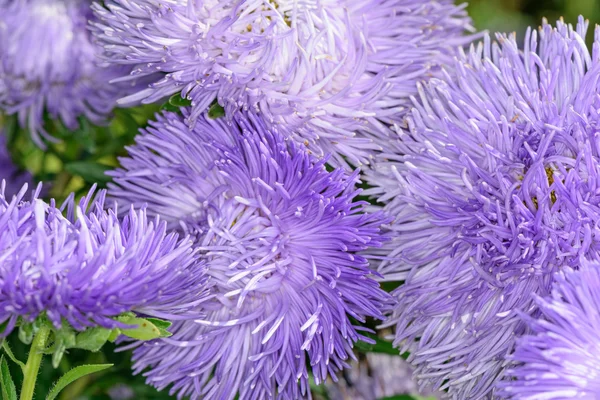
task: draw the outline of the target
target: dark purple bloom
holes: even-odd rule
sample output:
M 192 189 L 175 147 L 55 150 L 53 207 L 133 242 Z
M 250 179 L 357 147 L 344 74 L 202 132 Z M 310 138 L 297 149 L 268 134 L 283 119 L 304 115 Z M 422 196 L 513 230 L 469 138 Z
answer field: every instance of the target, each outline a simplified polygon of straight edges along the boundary
M 395 238 L 381 253 L 389 257 L 377 269 L 389 280 L 406 281 L 395 293 L 399 302 L 388 323 L 396 328 L 396 345 L 411 352 L 410 361 L 416 368 L 416 375 L 423 385 L 448 390 L 449 399 L 477 399 L 493 394 L 493 385 L 503 374 L 505 358 L 514 346 L 514 337 L 527 329 L 519 313 L 532 314 L 537 308 L 531 294 L 547 295 L 555 272 L 563 266 L 577 267 L 582 257 L 600 261 L 600 160 L 599 121 L 600 38 L 597 30 L 593 54 L 584 46 L 587 23 L 581 19 L 575 29 L 559 20 L 555 28 L 545 22 L 539 31 L 528 30 L 523 51 L 519 50 L 514 35 L 497 35 L 498 43 L 491 43 L 489 38 L 458 58 L 453 66 L 456 76 L 433 80 L 419 88 L 419 98 L 408 121 L 410 129 L 400 132 L 367 180 L 376 187 L 372 191 L 396 220 L 389 226 Z
M 366 259 L 357 253 L 371 246 L 379 246 L 383 240 L 379 227 L 385 220 L 380 213 L 364 214 L 364 203 L 355 201 L 357 173 L 348 176 L 343 170 L 326 171 L 325 160 L 315 162 L 311 156 L 275 131 L 268 130 L 264 122 L 251 114 L 240 114 L 230 122 L 200 116 L 193 130 L 189 129 L 180 115 L 166 113 L 137 138 L 137 144 L 129 149 L 131 158 L 121 161 L 125 169 L 115 172 L 116 182 L 121 186 L 110 189 L 124 201 L 142 202 L 145 193 L 150 211 L 166 213 L 166 218 L 194 233 L 214 286 L 212 301 L 203 303 L 206 318 L 174 324 L 174 337 L 161 341 L 143 344 L 134 351 L 135 370 L 140 372 L 148 368 L 147 381 L 160 389 L 172 384 L 172 392 L 197 398 L 234 399 L 239 392 L 240 399 L 299 398 L 308 392 L 309 369 L 318 384 L 347 366 L 354 342 L 366 339 L 354 321 L 364 322 L 366 317 L 382 318 L 382 309 L 391 301 L 373 277 Z
M 504 389 L 503 398 L 539 400 L 550 399 L 595 399 L 600 397 L 600 264 L 583 262 L 579 271 L 568 268 L 556 274 L 555 281 L 551 295 L 543 298 L 536 296 L 536 303 L 542 315 L 537 319 L 525 316 L 532 333 L 517 339 L 516 351 L 509 358 L 520 365 L 507 371 L 506 380 L 501 384 Z
M 36 197 L 40 188 L 28 198 L 24 197 L 27 185 L 11 200 L 0 194 L 0 322 L 9 322 L 4 334 L 10 331 L 20 317 L 31 322 L 44 312 L 56 328 L 60 327 L 63 319 L 78 331 L 91 326 L 114 328 L 117 324 L 112 318 L 124 312 L 131 311 L 160 318 L 178 318 L 182 315 L 192 313 L 196 316 L 195 305 L 205 297 L 205 284 L 204 266 L 197 258 L 198 251 L 193 249 L 190 239 L 178 240 L 178 234 L 166 232 L 166 224 L 157 219 L 149 220 L 144 210 L 130 210 L 122 220 L 117 218 L 117 209 L 104 210 L 104 190 L 92 199 L 92 192 L 76 204 L 71 196 L 64 206 L 65 212 L 55 206 L 54 200 L 48 204 Z
M 461 35 L 472 27 L 463 7 L 455 7 L 450 0 L 298 0 L 222 0 L 198 1 L 112 0 L 93 6 L 100 22 L 93 24 L 97 36 L 104 45 L 106 58 L 111 63 L 132 66 L 131 75 L 122 80 L 157 74 L 154 82 L 146 88 L 120 100 L 121 104 L 150 103 L 179 92 L 193 103 L 187 122 L 192 125 L 214 100 L 218 100 L 230 118 L 240 110 L 261 111 L 269 125 L 292 127 L 294 140 L 319 156 L 333 154 L 332 162 L 343 163 L 342 155 L 353 164 L 368 163 L 379 145 L 372 141 L 373 137 L 388 137 L 387 124 L 401 120 L 409 103 L 409 96 L 416 93 L 415 82 L 429 76 L 442 62 L 450 59 L 451 50 L 472 40 Z
M 110 80 L 123 74 L 125 70 L 118 66 L 102 67 L 98 65 L 98 47 L 92 43 L 87 23 L 93 16 L 89 0 L 16 0 L 0 2 L 0 109 L 9 114 L 17 114 L 22 127 L 30 129 L 35 142 L 43 146 L 40 135 L 48 137 L 43 126 L 44 111 L 48 112 L 53 118 L 59 118 L 70 130 L 78 127 L 78 117 L 83 116 L 96 123 L 102 122 L 107 114 L 116 104 L 116 100 L 124 94 L 124 87 L 129 85 L 107 85 Z

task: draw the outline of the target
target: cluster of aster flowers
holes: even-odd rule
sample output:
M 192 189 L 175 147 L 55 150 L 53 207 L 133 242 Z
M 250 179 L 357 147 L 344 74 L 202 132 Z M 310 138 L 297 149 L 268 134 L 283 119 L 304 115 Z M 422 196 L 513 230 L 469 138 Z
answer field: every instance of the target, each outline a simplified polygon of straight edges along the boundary
M 387 124 L 401 119 L 408 108 L 409 96 L 415 92 L 414 80 L 423 79 L 434 72 L 444 60 L 450 60 L 451 49 L 468 41 L 461 33 L 472 29 L 465 12 L 448 1 L 378 0 L 245 0 L 209 1 L 173 0 L 161 2 L 150 0 L 112 0 L 93 6 L 99 21 L 93 24 L 96 36 L 104 46 L 106 59 L 111 63 L 130 66 L 131 73 L 120 80 L 125 81 L 143 76 L 154 80 L 149 86 L 121 99 L 120 104 L 149 103 L 177 93 L 191 101 L 191 111 L 186 121 L 192 128 L 202 113 L 216 100 L 229 118 L 244 110 L 260 111 L 268 125 L 284 125 L 293 139 L 321 157 L 332 154 L 330 162 L 360 164 L 369 163 L 374 152 L 382 146 L 372 138 L 388 138 Z
M 369 341 L 358 324 L 368 317 L 381 319 L 390 299 L 373 277 L 366 259 L 357 253 L 385 241 L 378 229 L 385 220 L 381 213 L 363 213 L 365 203 L 353 200 L 358 193 L 354 186 L 358 174 L 347 175 L 343 170 L 326 171 L 325 160 L 316 161 L 303 148 L 285 140 L 281 134 L 268 128 L 262 119 L 250 113 L 234 117 L 231 123 L 200 116 L 192 130 L 183 122 L 187 115 L 166 113 L 137 139 L 137 144 L 129 150 L 131 158 L 122 160 L 123 169 L 114 172 L 116 185 L 111 190 L 122 202 L 148 200 L 148 211 L 158 213 L 174 203 L 183 202 L 187 204 L 167 216 L 195 236 L 213 283 L 214 301 L 202 304 L 206 318 L 174 324 L 174 336 L 159 343 L 146 343 L 134 351 L 134 368 L 139 372 L 150 366 L 148 381 L 161 388 L 173 383 L 172 391 L 195 398 L 234 398 L 237 392 L 243 398 L 298 398 L 308 394 L 308 364 L 317 384 L 348 366 L 347 360 L 353 358 L 352 345 L 359 340 Z
M 398 303 L 388 322 L 396 328 L 395 344 L 411 352 L 410 359 L 422 384 L 448 391 L 448 397 L 460 399 L 495 396 L 497 382 L 503 378 L 516 337 L 529 331 L 525 316 L 535 316 L 539 307 L 532 295 L 548 296 L 556 272 L 566 268 L 584 269 L 583 260 L 599 261 L 598 226 L 600 219 L 599 181 L 600 159 L 597 142 L 600 68 L 600 37 L 597 29 L 593 55 L 588 52 L 584 40 L 588 22 L 581 19 L 575 29 L 559 20 L 555 28 L 545 22 L 539 31 L 528 30 L 523 51 L 518 48 L 514 35 L 497 35 L 497 44 L 487 40 L 458 55 L 452 69 L 457 73 L 419 85 L 419 96 L 409 120 L 409 129 L 401 131 L 367 179 L 375 187 L 370 191 L 396 219 L 390 227 L 394 239 L 382 252 L 389 257 L 377 266 L 386 279 L 405 281 L 395 292 Z
M 0 109 L 17 115 L 41 146 L 45 113 L 74 129 L 80 116 L 99 123 L 113 107 L 168 101 L 178 112 L 162 110 L 139 134 L 110 175 L 108 190 L 76 200 L 73 194 L 62 207 L 41 199 L 40 191 L 7 191 L 20 185 L 9 155 L 1 152 L 4 183 L 0 197 L 0 321 L 9 331 L 45 319 L 58 331 L 66 325 L 81 332 L 89 327 L 128 330 L 122 315 L 167 319 L 170 332 L 147 340 L 122 341 L 124 348 L 133 348 L 133 371 L 144 374 L 149 384 L 182 397 L 232 399 L 302 398 L 310 395 L 310 385 L 335 379 L 355 362 L 356 343 L 382 340 L 375 326 L 392 333 L 394 348 L 407 355 L 419 385 L 451 399 L 527 399 L 592 398 L 599 395 L 600 238 L 600 31 L 597 27 L 592 52 L 584 42 L 589 23 L 581 18 L 575 28 L 561 21 L 528 31 L 521 49 L 514 35 L 498 34 L 464 49 L 475 37 L 463 7 L 446 0 L 110 0 L 94 3 L 84 0 L 0 0 Z M 390 295 L 379 282 L 396 282 Z
M 48 113 L 52 118 L 60 119 L 67 128 L 74 130 L 79 126 L 78 117 L 84 117 L 95 123 L 102 122 L 121 96 L 129 90 L 132 85 L 108 85 L 109 81 L 123 74 L 124 68 L 117 66 L 103 66 L 99 56 L 99 47 L 93 44 L 87 21 L 94 18 L 89 0 L 15 0 L 0 2 L 0 110 L 10 114 L 17 114 L 21 125 L 29 131 L 38 145 L 44 146 L 42 137 L 52 140 L 44 128 L 44 112 Z

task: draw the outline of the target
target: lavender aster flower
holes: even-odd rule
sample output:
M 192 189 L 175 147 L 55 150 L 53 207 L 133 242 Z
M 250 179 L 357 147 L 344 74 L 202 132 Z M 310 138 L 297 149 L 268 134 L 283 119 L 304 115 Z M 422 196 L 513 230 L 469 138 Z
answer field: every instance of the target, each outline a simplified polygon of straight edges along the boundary
M 395 291 L 399 303 L 389 321 L 397 328 L 395 344 L 412 353 L 409 360 L 416 368 L 416 375 L 422 384 L 438 389 L 448 389 L 447 397 L 457 399 L 478 399 L 494 395 L 493 385 L 503 374 L 504 358 L 513 348 L 515 336 L 524 332 L 526 327 L 518 313 L 532 314 L 537 308 L 530 294 L 546 295 L 550 288 L 553 274 L 562 266 L 577 267 L 582 257 L 599 260 L 600 188 L 599 125 L 600 31 L 596 31 L 593 56 L 588 51 L 583 40 L 588 24 L 581 18 L 575 30 L 560 20 L 554 28 L 545 22 L 539 31 L 528 30 L 523 51 L 519 50 L 514 36 L 498 35 L 498 43 L 491 43 L 489 38 L 456 59 L 454 67 L 458 76 L 432 80 L 418 89 L 420 97 L 408 121 L 409 131 L 400 131 L 394 150 L 386 152 L 367 180 L 376 187 L 369 192 L 378 197 L 395 219 L 390 228 L 396 238 L 382 252 L 390 258 L 379 265 L 379 270 L 388 280 L 404 280 L 405 284 Z
M 100 22 L 94 24 L 96 35 L 104 45 L 107 59 L 113 63 L 133 66 L 131 75 L 123 80 L 159 73 L 160 77 L 147 88 L 120 100 L 123 105 L 152 102 L 181 91 L 183 97 L 191 100 L 193 110 L 187 121 L 192 127 L 199 116 L 216 98 L 231 118 L 239 109 L 261 111 L 269 124 L 293 127 L 293 138 L 319 156 L 332 153 L 337 158 L 330 161 L 341 163 L 344 155 L 352 164 L 368 163 L 374 150 L 380 148 L 370 139 L 387 135 L 387 124 L 401 119 L 410 95 L 416 92 L 415 81 L 424 78 L 458 46 L 471 40 L 460 35 L 471 28 L 463 8 L 454 6 L 451 1 L 409 0 L 261 0 L 193 1 L 183 0 L 153 1 L 110 0 L 93 6 Z
M 166 211 L 170 203 L 175 205 L 166 218 L 174 218 L 195 234 L 214 287 L 214 300 L 203 305 L 207 318 L 178 323 L 173 326 L 174 336 L 168 340 L 143 344 L 134 351 L 134 368 L 138 373 L 149 367 L 147 381 L 161 389 L 173 383 L 171 392 L 198 398 L 240 399 L 299 398 L 308 392 L 308 364 L 317 384 L 347 365 L 346 360 L 353 357 L 353 342 L 367 340 L 353 321 L 364 321 L 366 317 L 382 318 L 381 310 L 391 300 L 372 276 L 366 259 L 356 253 L 370 246 L 379 246 L 383 239 L 378 228 L 385 220 L 381 214 L 364 214 L 362 202 L 355 202 L 357 173 L 349 176 L 341 169 L 328 172 L 324 166 L 326 159 L 315 163 L 312 157 L 276 132 L 268 130 L 261 119 L 251 114 L 239 114 L 231 123 L 201 116 L 191 131 L 178 114 L 164 114 L 149 130 L 138 136 L 136 145 L 130 149 L 131 159 L 122 160 L 125 169 L 116 172 L 116 181 L 122 188 L 111 187 L 112 192 L 125 200 L 141 201 L 146 190 L 149 210 Z M 179 210 L 180 202 L 188 205 Z
M 99 48 L 92 44 L 87 22 L 93 15 L 90 6 L 91 2 L 86 0 L 17 0 L 0 2 L 0 109 L 9 114 L 17 113 L 21 126 L 30 129 L 35 142 L 43 146 L 40 135 L 50 138 L 43 128 L 43 115 L 45 110 L 54 118 L 59 118 L 70 129 L 76 129 L 78 125 L 77 117 L 83 116 L 96 123 L 101 122 L 123 94 L 123 85 L 107 85 L 110 80 L 123 74 L 124 68 L 117 66 L 103 68 L 97 65 Z
M 596 263 L 583 263 L 579 272 L 569 268 L 556 274 L 556 278 L 551 295 L 545 298 L 536 296 L 536 303 L 542 314 L 539 319 L 526 318 L 532 333 L 517 340 L 517 347 L 511 359 L 519 363 L 517 367 L 508 371 L 507 375 L 508 379 L 503 383 L 505 398 L 520 399 L 591 399 L 600 397 L 600 266 Z
M 28 201 L 24 197 L 27 185 L 11 200 L 0 194 L 0 321 L 9 323 L 4 333 L 10 332 L 19 317 L 31 322 L 43 312 L 58 330 L 63 320 L 79 331 L 94 325 L 113 329 L 117 324 L 112 318 L 128 310 L 161 318 L 177 318 L 191 310 L 205 297 L 203 267 L 189 239 L 178 240 L 177 233 L 166 233 L 166 225 L 158 220 L 148 220 L 145 211 L 132 209 L 121 221 L 116 217 L 117 209 L 104 210 L 104 190 L 93 201 L 91 193 L 76 205 L 72 196 L 65 205 L 66 215 L 51 202 L 48 204 L 37 198 L 39 188 Z

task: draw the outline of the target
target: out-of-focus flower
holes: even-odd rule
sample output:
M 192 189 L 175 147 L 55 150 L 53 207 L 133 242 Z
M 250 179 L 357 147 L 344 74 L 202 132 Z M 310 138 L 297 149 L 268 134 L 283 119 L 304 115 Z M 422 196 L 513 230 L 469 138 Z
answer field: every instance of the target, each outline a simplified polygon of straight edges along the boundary
M 14 164 L 8 149 L 7 146 L 5 133 L 0 130 L 0 181 L 4 180 L 4 194 L 6 199 L 10 199 L 13 195 L 17 194 L 20 189 L 24 184 L 32 182 L 32 176 L 28 171 L 24 171 Z
M 94 325 L 112 329 L 119 324 L 112 318 L 129 310 L 161 318 L 176 318 L 189 313 L 196 315 L 196 305 L 206 297 L 204 266 L 198 259 L 198 251 L 193 249 L 190 239 L 178 240 L 178 234 L 166 232 L 166 223 L 147 219 L 145 211 L 132 209 L 121 221 L 117 217 L 117 209 L 104 210 L 105 191 L 101 192 L 93 200 L 91 192 L 76 205 L 71 195 L 63 207 L 66 215 L 52 201 L 48 204 L 37 198 L 40 188 L 26 200 L 27 185 L 11 200 L 0 193 L 0 322 L 8 322 L 4 334 L 9 333 L 19 318 L 32 322 L 43 312 L 58 330 L 64 320 L 78 331 Z
M 568 268 L 556 274 L 556 278 L 551 295 L 544 298 L 536 296 L 536 303 L 542 314 L 538 319 L 524 316 L 531 329 L 531 333 L 518 339 L 515 352 L 510 358 L 520 365 L 507 371 L 507 379 L 502 383 L 504 398 L 519 399 L 591 399 L 600 397 L 600 267 L 598 263 L 590 263 L 584 262 L 579 271 Z
M 318 161 L 276 132 L 269 130 L 261 119 L 251 114 L 240 114 L 230 122 L 201 116 L 192 131 L 183 122 L 183 116 L 166 114 L 138 137 L 136 145 L 129 149 L 131 158 L 122 160 L 124 169 L 115 173 L 119 187 L 110 189 L 124 201 L 142 201 L 145 192 L 150 210 L 161 212 L 170 204 L 187 203 L 177 214 L 168 211 L 167 218 L 176 220 L 196 235 L 213 287 L 214 301 L 202 304 L 207 318 L 178 323 L 173 326 L 174 336 L 168 340 L 142 344 L 134 351 L 135 371 L 146 371 L 147 381 L 160 389 L 172 384 L 172 392 L 197 398 L 241 399 L 298 398 L 308 392 L 309 370 L 318 384 L 348 364 L 354 342 L 367 339 L 355 321 L 364 322 L 366 317 L 382 318 L 382 309 L 389 306 L 390 298 L 373 278 L 366 259 L 357 253 L 371 246 L 379 246 L 383 239 L 378 228 L 385 220 L 381 213 L 363 213 L 364 203 L 355 201 L 357 174 L 348 175 L 342 170 L 326 171 L 325 160 Z
M 182 0 L 154 1 L 112 0 L 93 6 L 100 21 L 93 24 L 96 35 L 104 45 L 106 59 L 112 63 L 132 66 L 132 73 L 123 80 L 161 73 L 147 88 L 120 100 L 121 104 L 150 103 L 179 92 L 191 102 L 193 110 L 186 121 L 191 127 L 202 113 L 216 100 L 223 106 L 229 119 L 241 110 L 260 111 L 268 124 L 290 126 L 293 139 L 319 156 L 333 154 L 332 162 L 345 164 L 344 157 L 354 165 L 368 162 L 379 145 L 373 142 L 373 137 L 387 137 L 390 124 L 403 118 L 410 95 L 416 93 L 416 81 L 429 77 L 441 62 L 449 60 L 453 49 L 472 40 L 461 35 L 472 27 L 463 7 L 456 7 L 450 0 L 226 0 L 194 1 Z
M 373 400 L 405 394 L 417 394 L 417 386 L 412 377 L 412 369 L 409 364 L 398 355 L 394 356 L 386 354 L 374 353 L 367 353 L 357 361 L 352 363 L 352 369 L 342 371 L 337 382 L 329 381 L 324 385 L 328 400 Z M 429 396 L 428 400 L 435 399 Z
M 92 43 L 87 21 L 94 18 L 89 0 L 15 0 L 0 3 L 0 109 L 9 114 L 18 114 L 21 127 L 30 129 L 33 138 L 39 146 L 43 146 L 41 136 L 51 139 L 44 129 L 44 111 L 48 112 L 53 118 L 58 118 L 71 130 L 78 128 L 78 117 L 83 116 L 95 123 L 102 122 L 107 114 L 116 104 L 116 100 L 125 94 L 124 87 L 131 91 L 130 85 L 108 85 L 109 80 L 122 75 L 127 70 L 120 66 L 98 66 L 100 48 Z
M 588 23 L 580 19 L 576 30 L 560 21 L 553 27 L 544 22 L 539 31 L 528 30 L 523 51 L 519 50 L 514 36 L 498 35 L 498 43 L 491 43 L 489 38 L 458 58 L 454 65 L 456 76 L 433 80 L 420 87 L 408 131 L 402 131 L 366 180 L 375 187 L 369 192 L 380 199 L 395 220 L 390 226 L 394 239 L 381 253 L 389 258 L 378 265 L 386 279 L 406 281 L 394 292 L 399 302 L 388 323 L 396 326 L 396 345 L 411 352 L 409 359 L 421 384 L 447 390 L 449 399 L 477 399 L 493 394 L 494 383 L 502 377 L 507 355 L 514 346 L 514 337 L 527 329 L 518 313 L 532 314 L 537 309 L 530 293 L 545 295 L 549 292 L 554 273 L 563 266 L 577 267 L 582 257 L 599 260 L 600 192 L 599 118 L 600 38 L 597 30 L 593 56 L 589 53 L 584 40 Z
M 130 387 L 124 384 L 117 384 L 109 389 L 108 392 L 109 395 L 112 400 L 132 400 L 136 398 L 136 392 Z

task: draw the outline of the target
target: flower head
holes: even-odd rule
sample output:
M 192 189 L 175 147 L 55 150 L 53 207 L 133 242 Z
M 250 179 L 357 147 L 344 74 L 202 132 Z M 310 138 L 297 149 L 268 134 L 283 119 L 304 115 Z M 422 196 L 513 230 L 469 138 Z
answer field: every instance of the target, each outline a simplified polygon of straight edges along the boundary
M 48 204 L 37 198 L 40 188 L 27 199 L 23 198 L 28 186 L 24 186 L 19 193 L 10 200 L 0 193 L 0 322 L 8 322 L 8 328 L 3 332 L 8 334 L 19 318 L 31 322 L 44 313 L 57 329 L 65 322 L 79 331 L 92 326 L 111 328 L 118 326 L 113 317 L 131 311 L 161 318 L 173 318 L 190 313 L 196 314 L 195 307 L 205 296 L 205 284 L 204 266 L 199 260 L 190 239 L 178 240 L 178 234 L 166 232 L 166 224 L 157 219 L 149 221 L 144 210 L 130 210 L 121 221 L 117 216 L 117 209 L 104 210 L 105 191 L 100 192 L 94 200 L 91 193 L 77 204 L 70 198 L 60 210 L 52 201 Z
M 518 312 L 529 314 L 537 309 L 530 293 L 543 296 L 550 290 L 553 274 L 563 266 L 577 267 L 583 257 L 593 260 L 600 260 L 600 157 L 598 143 L 599 120 L 600 38 L 597 30 L 593 56 L 588 51 L 583 40 L 588 24 L 581 19 L 576 29 L 559 21 L 554 28 L 545 22 L 538 32 L 528 30 L 523 51 L 519 50 L 514 36 L 498 35 L 498 44 L 488 39 L 457 59 L 454 66 L 457 76 L 432 80 L 418 89 L 420 97 L 409 120 L 409 131 L 400 131 L 394 150 L 384 153 L 374 172 L 368 174 L 372 195 L 378 196 L 395 219 L 390 228 L 396 238 L 383 250 L 388 259 L 379 265 L 379 270 L 387 279 L 406 281 L 395 293 L 399 302 L 389 321 L 396 326 L 396 344 L 411 351 L 410 359 L 421 382 L 437 388 L 448 388 L 448 396 L 457 399 L 480 398 L 492 392 L 494 382 L 502 376 L 506 356 L 514 346 L 514 337 L 527 329 Z
M 504 388 L 504 398 L 529 399 L 596 398 L 600 396 L 600 267 L 597 262 L 593 263 L 584 262 L 579 271 L 567 268 L 557 274 L 551 295 L 543 298 L 536 295 L 536 303 L 541 313 L 540 318 L 525 317 L 532 332 L 518 339 L 515 352 L 509 357 L 519 365 L 507 371 L 507 380 L 501 384 Z
M 108 62 L 133 66 L 130 78 L 160 73 L 159 78 L 145 89 L 120 100 L 122 104 L 152 102 L 181 91 L 182 97 L 191 100 L 193 110 L 187 121 L 191 126 L 215 99 L 224 107 L 229 118 L 241 110 L 261 111 L 270 125 L 283 125 L 294 128 L 289 132 L 297 143 L 307 146 L 316 155 L 333 154 L 332 162 L 342 163 L 344 155 L 352 164 L 368 163 L 373 152 L 380 147 L 371 138 L 387 136 L 387 123 L 401 120 L 410 95 L 416 92 L 415 82 L 426 77 L 444 60 L 448 59 L 452 49 L 471 40 L 461 36 L 471 26 L 465 12 L 450 1 L 410 0 L 236 0 L 195 2 L 186 0 L 153 1 L 110 0 L 93 6 L 100 22 L 94 24 L 96 35 L 105 46 L 105 54 Z
M 40 135 L 50 138 L 43 128 L 45 110 L 54 118 L 59 118 L 70 129 L 77 129 L 79 116 L 83 116 L 96 123 L 101 122 L 124 93 L 124 85 L 108 85 L 109 81 L 125 73 L 124 67 L 114 66 L 104 68 L 98 65 L 99 48 L 92 43 L 87 21 L 94 18 L 88 0 L 14 0 L 0 3 L 0 109 L 10 114 L 17 113 L 22 126 L 31 130 L 34 140 L 43 147 Z
M 126 169 L 114 173 L 121 188 L 110 188 L 126 202 L 132 192 L 134 201 L 140 201 L 146 191 L 149 209 L 160 212 L 169 204 L 188 203 L 178 214 L 166 214 L 195 234 L 213 286 L 214 301 L 203 304 L 206 318 L 174 324 L 174 337 L 167 340 L 140 345 L 134 353 L 136 372 L 149 368 L 147 381 L 161 389 L 173 383 L 172 392 L 199 398 L 245 399 L 298 398 L 308 391 L 308 364 L 317 383 L 347 366 L 354 342 L 367 339 L 353 321 L 364 321 L 366 317 L 382 318 L 381 309 L 388 305 L 390 298 L 373 278 L 366 259 L 357 253 L 371 246 L 379 246 L 383 239 L 378 228 L 385 220 L 381 213 L 365 214 L 363 202 L 355 202 L 357 173 L 348 176 L 343 170 L 326 171 L 323 160 L 316 163 L 312 157 L 276 132 L 269 130 L 261 119 L 251 114 L 240 114 L 231 122 L 200 117 L 191 131 L 178 114 L 166 114 L 148 130 L 138 137 L 137 144 L 130 149 L 131 159 L 121 160 Z

